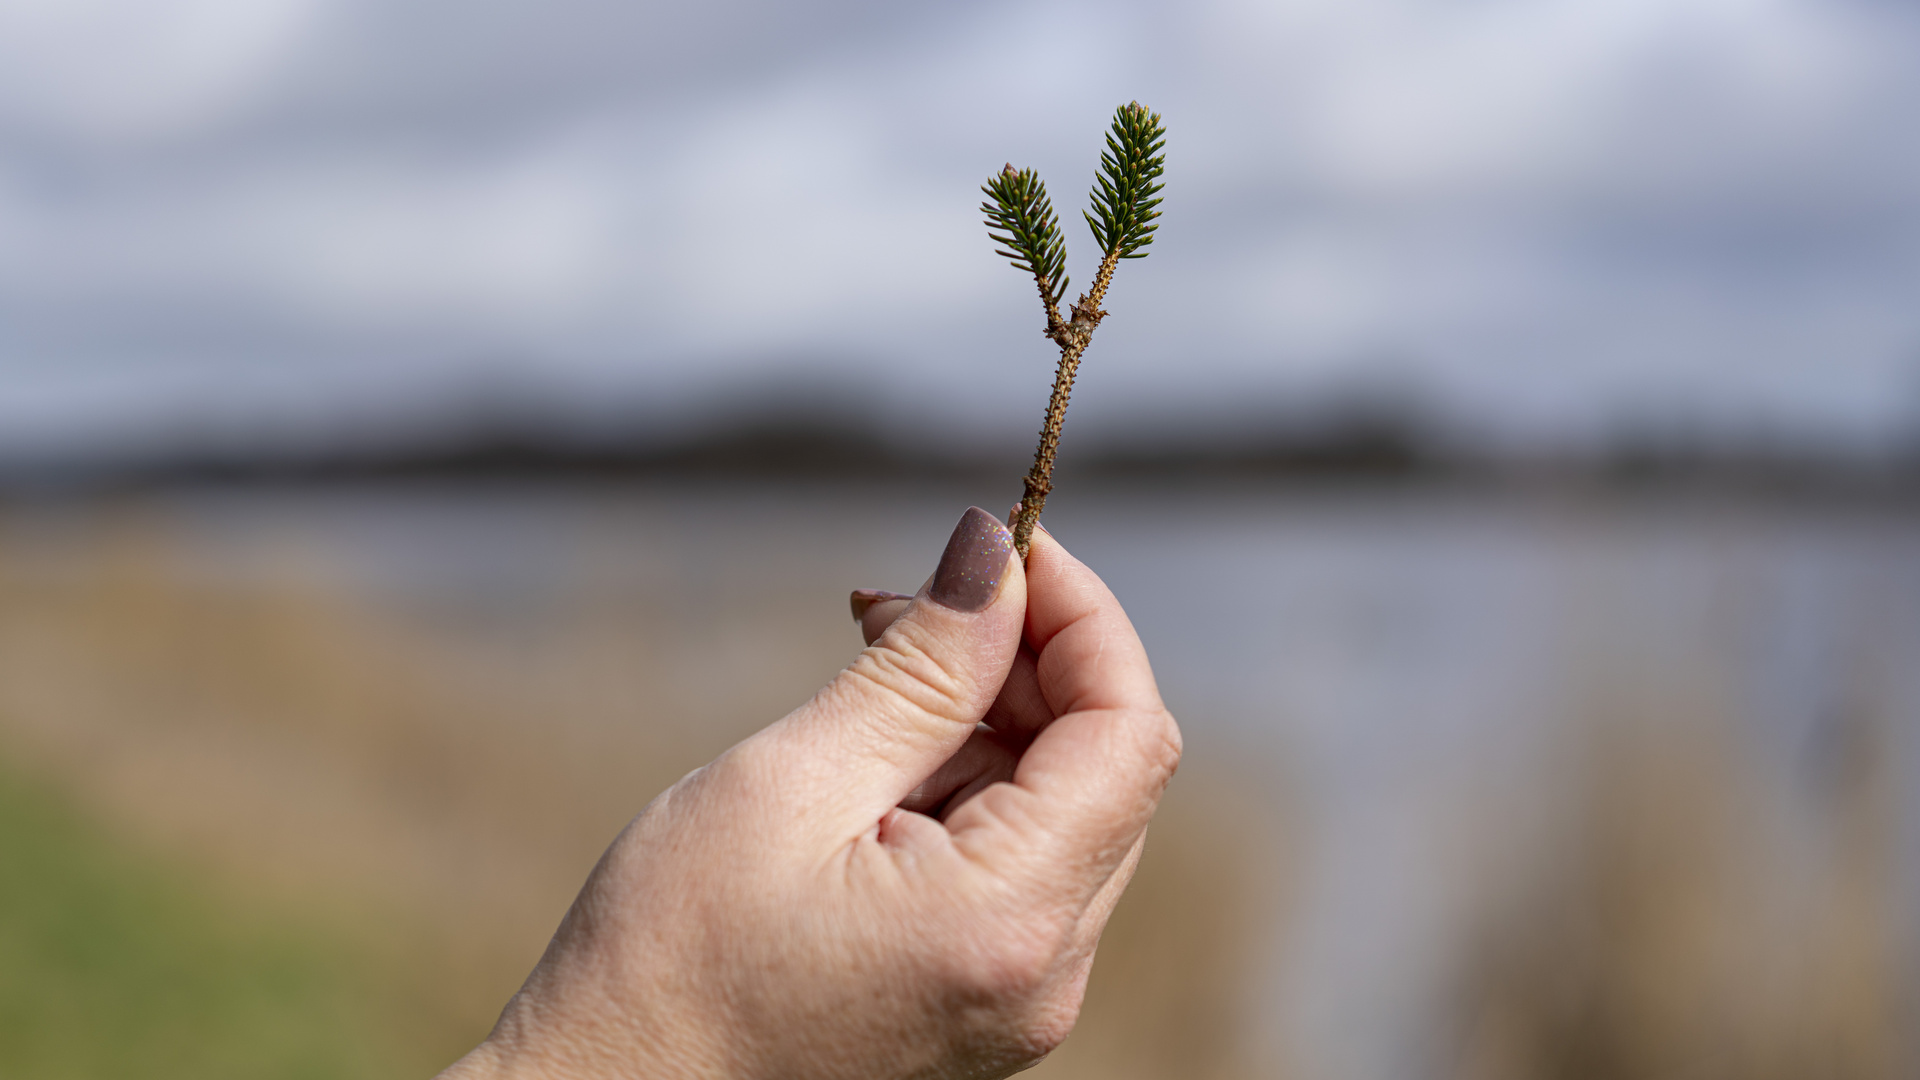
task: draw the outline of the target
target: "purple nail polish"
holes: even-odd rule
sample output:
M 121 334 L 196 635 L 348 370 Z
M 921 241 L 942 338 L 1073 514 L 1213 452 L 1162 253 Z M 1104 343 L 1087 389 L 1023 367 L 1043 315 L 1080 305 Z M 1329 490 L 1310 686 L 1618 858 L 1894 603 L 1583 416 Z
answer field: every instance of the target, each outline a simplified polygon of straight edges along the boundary
M 912 595 L 885 590 L 871 589 L 856 589 L 850 595 L 850 605 L 854 622 L 860 622 L 869 608 L 874 604 L 894 600 L 912 600 Z
M 968 510 L 956 527 L 943 554 L 929 589 L 930 598 L 946 607 L 965 612 L 980 611 L 993 601 L 1006 574 L 1013 550 L 1012 538 L 1005 526 L 984 510 L 974 506 Z

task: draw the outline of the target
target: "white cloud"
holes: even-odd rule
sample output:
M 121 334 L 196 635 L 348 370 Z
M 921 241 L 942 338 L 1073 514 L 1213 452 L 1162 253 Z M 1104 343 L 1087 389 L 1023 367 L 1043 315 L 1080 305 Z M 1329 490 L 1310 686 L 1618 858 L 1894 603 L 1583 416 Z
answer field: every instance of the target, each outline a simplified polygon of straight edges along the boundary
M 280 0 L 133 5 L 92 2 L 0 6 L 0 368 L 71 369 L 77 387 L 135 368 L 160 381 L 180 363 L 312 366 L 315 384 L 420 376 L 456 379 L 522 356 L 530 381 L 619 379 L 688 387 L 776 364 L 882 359 L 897 390 L 980 416 L 1026 402 L 1030 368 L 1046 363 L 1027 286 L 989 254 L 974 208 L 979 180 L 1006 159 L 1040 167 L 1068 221 L 1070 268 L 1083 277 L 1091 254 L 1078 216 L 1107 109 L 1134 96 L 1164 110 L 1173 132 L 1165 229 L 1150 261 L 1127 267 L 1092 372 L 1148 408 L 1168 392 L 1168 356 L 1228 397 L 1354 372 L 1384 358 L 1499 425 L 1568 431 L 1625 403 L 1696 397 L 1727 413 L 1807 410 L 1843 427 L 1890 422 L 1920 333 L 1920 148 L 1906 134 L 1920 97 L 1920 24 L 1884 7 L 1775 0 L 1309 1 L 1096 7 L 1060 3 L 935 12 L 892 22 L 850 2 L 809 20 L 769 6 L 661 10 L 568 0 L 557 15 L 514 0 L 471 7 Z
M 246 108 L 251 93 L 273 72 L 312 24 L 322 0 L 0 0 L 0 118 L 53 136 L 106 143 L 161 138 L 205 127 Z

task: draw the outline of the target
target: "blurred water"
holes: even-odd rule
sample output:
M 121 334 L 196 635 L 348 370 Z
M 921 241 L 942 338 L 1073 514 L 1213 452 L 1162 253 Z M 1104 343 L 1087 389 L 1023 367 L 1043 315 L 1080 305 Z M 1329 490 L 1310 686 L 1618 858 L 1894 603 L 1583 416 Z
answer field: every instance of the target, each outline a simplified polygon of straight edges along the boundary
M 1920 525 L 1912 516 L 1683 501 L 1623 506 L 1448 496 L 1257 498 L 1221 492 L 1167 498 L 1148 516 L 1123 495 L 1056 513 L 1054 526 L 1121 591 L 1150 646 L 1168 695 L 1200 742 L 1219 737 L 1293 793 L 1288 806 L 1309 819 L 1299 910 L 1273 992 L 1275 1012 L 1292 1020 L 1289 1044 L 1318 1057 L 1320 1076 L 1422 1076 L 1445 1051 L 1434 1016 L 1471 917 L 1507 885 L 1501 849 L 1526 851 L 1586 727 L 1631 704 L 1643 680 L 1725 711 L 1705 719 L 1729 722 L 1754 753 L 1785 834 L 1821 844 L 1838 746 L 1877 724 L 1905 763 L 1894 770 L 1910 801 L 1920 761 Z M 1908 801 L 1899 842 L 1909 913 L 1913 904 L 1920 802 Z
M 1535 842 L 1589 724 L 1661 687 L 1703 704 L 1751 751 L 1785 844 L 1821 845 L 1820 817 L 1865 730 L 1903 792 L 1897 843 L 1904 911 L 1915 912 L 1920 769 L 1920 517 L 1906 510 L 1796 506 L 1702 498 L 1625 501 L 1464 493 L 1081 485 L 1055 498 L 1048 527 L 1113 586 L 1146 639 L 1166 696 L 1187 731 L 1192 761 L 1266 791 L 1291 847 L 1292 912 L 1258 992 L 1273 1038 L 1317 1076 L 1424 1076 L 1446 1036 L 1435 1013 L 1470 914 L 1485 905 L 1508 860 Z M 639 594 L 678 617 L 690 655 L 726 651 L 701 639 L 703 610 L 779 603 L 818 609 L 818 634 L 855 648 L 844 596 L 854 586 L 917 588 L 963 506 L 988 498 L 964 485 L 658 485 L 570 487 L 389 485 L 296 492 L 208 492 L 167 497 L 167 516 L 191 534 L 199 572 L 218 577 L 270 575 L 290 547 L 392 609 L 515 633 L 592 595 Z M 796 703 L 824 670 L 794 675 Z

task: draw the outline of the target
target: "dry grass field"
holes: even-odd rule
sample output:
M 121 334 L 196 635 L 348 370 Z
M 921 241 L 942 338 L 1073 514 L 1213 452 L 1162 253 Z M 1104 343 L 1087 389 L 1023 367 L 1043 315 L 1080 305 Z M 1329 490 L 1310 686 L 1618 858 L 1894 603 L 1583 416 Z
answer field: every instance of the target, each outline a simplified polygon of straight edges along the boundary
M 220 576 L 156 508 L 127 504 L 35 529 L 8 530 L 0 564 L 0 766 L 98 825 L 96 842 L 125 846 L 192 879 L 212 926 L 233 918 L 267 923 L 302 947 L 332 953 L 361 976 L 332 987 L 312 1023 L 347 1023 L 339 1042 L 364 1048 L 365 1075 L 425 1076 L 478 1039 L 532 962 L 600 849 L 654 792 L 799 700 L 858 648 L 840 603 L 814 610 L 777 594 L 657 597 L 644 591 L 568 597 L 558 608 L 457 614 L 403 610 L 352 590 L 299 550 L 269 551 L 257 576 Z M 1252 923 L 1255 880 L 1216 826 L 1218 814 L 1246 815 L 1218 785 L 1198 785 L 1174 799 L 1106 949 L 1085 1032 L 1046 1069 L 1054 1076 L 1124 1076 L 1231 1075 L 1236 988 L 1252 976 L 1235 928 Z M 180 1076 L 200 1076 L 219 1049 L 176 1056 Z M 292 1061 L 278 1075 L 308 1075 L 318 1062 Z M 0 1065 L 29 1051 L 0 1039 Z
M 591 537 L 567 551 L 572 564 L 629 567 L 451 602 L 342 571 L 337 552 L 294 529 L 214 536 L 162 501 L 132 500 L 0 514 L 0 861 L 31 870 L 1 890 L 0 1074 L 47 1076 L 425 1076 L 476 1040 L 530 965 L 600 848 L 655 791 L 797 701 L 847 659 L 857 641 L 839 606 L 849 584 L 904 585 L 907 569 L 852 543 L 836 556 L 766 544 L 767 522 L 749 516 L 714 536 L 607 550 Z M 1732 734 L 1738 708 L 1688 680 L 1629 675 L 1580 704 L 1591 716 L 1533 854 L 1514 863 L 1462 941 L 1425 1075 L 1471 1079 L 1898 1080 L 1916 1070 L 1912 914 L 1899 906 L 1902 778 L 1887 749 L 1908 716 L 1866 708 L 1832 756 L 1824 824 L 1795 842 L 1773 814 L 1764 773 Z M 1080 1030 L 1035 1076 L 1057 1079 L 1305 1077 L 1272 1013 L 1273 963 L 1286 963 L 1299 845 L 1287 787 L 1201 748 L 1175 783 L 1139 874 L 1103 945 Z M 784 508 L 766 520 L 825 531 L 840 510 Z
M 1917 999 L 1912 963 L 1911 912 L 1900 911 L 1893 865 L 1895 807 L 1880 718 L 1864 719 L 1832 782 L 1830 813 L 1797 845 L 1779 831 L 1738 743 L 1698 717 L 1715 715 L 1714 705 L 1682 694 L 1621 705 L 1592 731 L 1591 764 L 1568 801 L 1567 818 L 1553 833 L 1566 847 L 1545 854 L 1504 903 L 1486 912 L 1457 989 L 1457 1075 L 1463 1080 L 1694 1078 L 1701 1080 L 1797 1080 L 1820 1077 L 1886 1080 L 1915 1074 Z M 1697 722 L 1681 726 L 1659 711 L 1678 702 Z

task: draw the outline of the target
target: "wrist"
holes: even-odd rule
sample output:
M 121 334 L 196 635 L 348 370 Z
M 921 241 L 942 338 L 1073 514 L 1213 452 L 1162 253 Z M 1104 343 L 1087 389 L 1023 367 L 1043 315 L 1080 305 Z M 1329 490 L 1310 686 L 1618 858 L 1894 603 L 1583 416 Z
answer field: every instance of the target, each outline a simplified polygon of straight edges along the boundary
M 638 1025 L 630 1014 L 620 1024 L 596 1023 L 602 1011 L 590 1008 L 557 1024 L 544 1024 L 528 1013 L 537 1011 L 524 996 L 517 996 L 484 1041 L 441 1073 L 435 1080 L 596 1080 L 646 1076 L 650 1080 L 733 1080 L 741 1075 L 737 1068 L 725 1063 L 724 1040 L 702 1037 L 703 1031 L 683 1030 L 673 1034 L 647 1030 L 651 1025 Z

